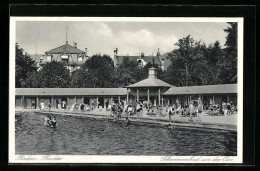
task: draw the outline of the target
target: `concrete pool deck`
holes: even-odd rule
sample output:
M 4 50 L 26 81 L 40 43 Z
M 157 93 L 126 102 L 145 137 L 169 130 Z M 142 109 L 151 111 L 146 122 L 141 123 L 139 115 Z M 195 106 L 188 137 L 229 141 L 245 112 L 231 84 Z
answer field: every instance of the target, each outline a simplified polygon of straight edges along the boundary
M 213 116 L 207 115 L 205 111 L 201 114 L 200 119 L 202 121 L 198 121 L 199 117 L 194 117 L 191 121 L 189 117 L 182 117 L 177 114 L 176 114 L 170 118 L 172 118 L 172 122 L 171 123 L 173 126 L 180 127 L 198 128 L 203 129 L 208 129 L 228 131 L 232 132 L 236 132 L 237 130 L 237 114 L 234 114 L 226 116 Z M 87 118 L 104 119 L 102 120 L 109 118 L 109 120 L 113 120 L 113 118 L 108 116 L 112 113 L 109 111 L 98 111 L 100 110 L 84 111 L 83 113 L 79 111 L 75 111 L 59 109 L 51 109 L 51 111 L 47 110 L 47 109 L 43 112 L 42 112 L 38 109 L 16 109 L 16 113 L 29 112 L 41 113 L 45 114 L 52 114 L 72 116 L 87 117 Z M 136 115 L 132 116 L 128 116 L 127 115 L 123 113 L 121 119 L 117 120 L 118 121 L 122 121 L 127 117 L 131 120 L 131 123 L 141 125 L 149 124 L 156 125 L 165 126 L 169 124 L 169 120 L 168 116 L 169 115 L 163 114 L 167 116 L 147 116 L 146 114 L 142 114 L 142 112 L 141 111 L 140 120 L 137 120 L 137 116 Z

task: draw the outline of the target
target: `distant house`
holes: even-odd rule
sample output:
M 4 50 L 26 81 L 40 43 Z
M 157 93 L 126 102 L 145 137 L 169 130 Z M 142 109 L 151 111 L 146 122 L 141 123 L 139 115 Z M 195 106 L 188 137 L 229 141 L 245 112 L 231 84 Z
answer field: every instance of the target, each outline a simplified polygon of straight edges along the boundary
M 122 64 L 124 58 L 128 58 L 131 61 L 136 61 L 138 62 L 140 67 L 142 67 L 146 65 L 148 62 L 153 63 L 159 66 L 163 71 L 168 69 L 166 68 L 168 68 L 170 64 L 170 60 L 166 58 L 167 54 L 161 55 L 158 48 L 157 56 L 145 56 L 144 53 L 142 53 L 138 56 L 130 56 L 126 55 L 126 56 L 121 55 L 117 55 L 118 49 L 115 50 L 114 51 L 114 64 L 116 67 Z
M 43 55 L 31 55 L 31 56 L 36 62 L 39 68 L 45 64 L 52 61 L 55 61 L 64 63 L 65 67 L 71 71 L 69 72 L 73 72 L 75 70 L 80 68 L 85 62 L 88 58 L 87 53 L 87 48 L 85 48 L 85 51 L 83 51 L 77 48 L 77 43 L 74 42 L 73 44 L 75 44 L 73 46 L 69 45 L 67 41 L 66 44 L 63 45 L 45 52 L 45 54 Z

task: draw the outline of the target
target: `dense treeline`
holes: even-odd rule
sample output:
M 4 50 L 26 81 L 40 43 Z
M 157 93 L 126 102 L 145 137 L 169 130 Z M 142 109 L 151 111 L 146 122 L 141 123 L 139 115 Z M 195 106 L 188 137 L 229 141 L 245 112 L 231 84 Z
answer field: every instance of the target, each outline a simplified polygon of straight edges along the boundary
M 80 69 L 76 70 L 71 74 L 69 72 L 62 63 L 52 62 L 44 65 L 41 70 L 37 71 L 36 65 L 32 59 L 27 54 L 23 55 L 23 50 L 16 44 L 16 87 L 40 88 L 41 87 L 84 87 L 88 88 L 92 87 L 96 88 L 107 87 L 122 87 L 130 84 L 135 83 L 148 77 L 148 69 L 154 65 L 150 63 L 143 67 L 139 67 L 137 61 L 130 61 L 127 57 L 123 60 L 122 64 L 115 68 L 113 61 L 108 55 L 93 55 Z M 167 54 L 167 58 L 170 59 L 171 63 L 167 70 L 163 72 L 157 65 L 153 66 L 158 69 L 158 78 L 171 84 L 177 86 L 207 85 L 212 84 L 222 84 L 237 83 L 237 23 L 228 23 L 229 27 L 223 30 L 227 33 L 225 48 L 221 47 L 218 41 L 207 46 L 202 41 L 196 41 L 189 35 L 179 40 L 175 44 L 178 48 Z

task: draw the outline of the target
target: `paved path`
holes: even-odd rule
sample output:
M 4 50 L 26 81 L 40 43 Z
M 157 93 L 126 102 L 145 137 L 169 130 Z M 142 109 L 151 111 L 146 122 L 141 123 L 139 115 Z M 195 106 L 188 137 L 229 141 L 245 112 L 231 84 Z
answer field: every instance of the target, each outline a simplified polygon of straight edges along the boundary
M 227 116 L 211 116 L 207 115 L 205 111 L 200 115 L 200 122 L 198 117 L 194 117 L 191 121 L 189 117 L 182 117 L 177 114 L 173 116 L 172 117 L 172 123 L 179 126 L 186 126 L 197 127 L 201 126 L 205 128 L 219 129 L 236 131 L 237 125 L 237 116 L 238 115 L 234 114 Z M 67 110 L 59 109 L 51 109 L 51 113 L 47 110 L 46 109 L 44 113 L 60 114 L 67 115 L 83 116 L 97 118 L 109 118 L 110 112 L 111 111 L 102 111 L 96 110 L 84 112 Z M 141 112 L 140 118 L 142 119 L 138 120 L 137 119 L 136 115 L 132 116 L 128 116 L 124 113 L 122 114 L 122 118 L 128 117 L 133 121 L 145 123 L 153 123 L 168 124 L 169 122 L 169 118 L 165 111 L 164 115 L 166 116 L 149 116 L 144 113 Z M 39 109 L 26 109 L 23 111 L 28 112 L 40 112 Z M 16 112 L 20 113 L 23 109 L 16 109 Z

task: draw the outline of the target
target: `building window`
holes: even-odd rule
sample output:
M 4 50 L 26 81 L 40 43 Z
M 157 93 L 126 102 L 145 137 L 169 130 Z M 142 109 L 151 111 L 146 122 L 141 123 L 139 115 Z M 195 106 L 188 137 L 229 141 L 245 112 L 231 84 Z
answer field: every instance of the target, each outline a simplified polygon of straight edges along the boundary
M 49 63 L 52 59 L 52 56 L 50 55 L 47 56 L 47 60 Z
M 82 62 L 83 61 L 83 57 L 81 56 L 78 57 L 78 62 Z
M 70 56 L 66 55 L 61 55 L 61 61 L 66 64 L 68 63 L 68 57 Z

